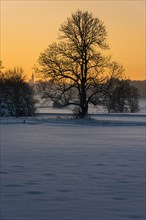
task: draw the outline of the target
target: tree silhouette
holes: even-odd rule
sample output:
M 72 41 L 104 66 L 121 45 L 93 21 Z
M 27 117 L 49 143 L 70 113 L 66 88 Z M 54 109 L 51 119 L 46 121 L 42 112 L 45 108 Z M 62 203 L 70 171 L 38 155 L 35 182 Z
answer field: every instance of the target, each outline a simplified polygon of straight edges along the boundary
M 107 33 L 103 22 L 98 19 L 93 17 L 92 13 L 84 12 L 79 10 L 75 13 L 62 24 L 59 30 L 60 31 L 59 38 L 59 43 L 54 43 L 49 46 L 44 52 L 40 54 L 39 61 L 39 66 L 36 71 L 44 74 L 49 81 L 47 89 L 44 83 L 41 84 L 41 88 L 43 92 L 43 96 L 48 97 L 54 102 L 62 106 L 70 105 L 72 104 L 76 106 L 76 110 L 80 118 L 84 118 L 88 113 L 88 105 L 93 102 L 95 96 L 100 90 L 100 86 L 105 80 L 104 68 L 106 67 L 108 62 L 110 58 L 102 55 L 101 51 L 109 48 L 106 42 Z
M 22 116 L 31 116 L 34 114 L 35 110 L 35 106 L 34 93 L 32 88 L 29 84 L 25 82 L 23 75 L 23 70 L 24 69 L 16 67 L 18 68 L 14 68 L 14 70 L 8 70 L 2 73 L 1 71 L 0 82 L 0 115 L 3 116 L 17 116 L 15 117 Z
M 139 109 L 139 98 L 140 96 L 137 88 L 136 88 L 132 85 L 131 84 L 129 79 L 123 78 L 123 74 L 122 74 L 124 70 L 123 67 L 115 63 L 112 63 L 111 68 L 112 75 L 110 77 L 107 81 L 105 85 L 103 87 L 105 88 L 102 90 L 103 98 L 103 102 L 107 109 L 109 113 L 112 112 L 119 112 L 121 113 L 126 111 L 127 112 L 132 112 L 130 113 L 137 112 Z

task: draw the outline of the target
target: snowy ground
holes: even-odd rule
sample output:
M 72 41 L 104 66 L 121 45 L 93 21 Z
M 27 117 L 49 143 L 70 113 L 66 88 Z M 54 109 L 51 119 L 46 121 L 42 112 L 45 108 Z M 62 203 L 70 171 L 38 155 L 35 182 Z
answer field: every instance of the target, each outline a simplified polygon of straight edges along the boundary
M 1 216 L 0 220 L 131 220 L 135 219 L 140 220 L 145 220 L 145 129 L 146 121 L 144 115 L 106 115 L 95 116 L 93 121 L 89 119 L 83 120 L 47 119 L 41 118 L 26 119 L 26 123 L 23 125 L 23 119 L 5 118 L 1 120 Z

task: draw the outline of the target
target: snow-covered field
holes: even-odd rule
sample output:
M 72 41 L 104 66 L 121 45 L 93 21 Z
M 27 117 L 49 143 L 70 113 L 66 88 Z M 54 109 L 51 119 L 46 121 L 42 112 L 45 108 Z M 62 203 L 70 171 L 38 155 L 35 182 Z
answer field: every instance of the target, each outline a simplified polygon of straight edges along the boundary
M 39 118 L 27 118 L 24 125 L 23 119 L 5 118 L 1 118 L 1 215 L 0 220 L 131 220 L 135 219 L 140 220 L 144 220 L 146 216 L 145 209 L 145 143 L 146 120 L 144 114 L 137 114 L 133 115 L 129 114 L 122 115 L 116 114 L 100 114 L 94 116 L 94 120 L 88 119 L 80 120 L 38 117 Z

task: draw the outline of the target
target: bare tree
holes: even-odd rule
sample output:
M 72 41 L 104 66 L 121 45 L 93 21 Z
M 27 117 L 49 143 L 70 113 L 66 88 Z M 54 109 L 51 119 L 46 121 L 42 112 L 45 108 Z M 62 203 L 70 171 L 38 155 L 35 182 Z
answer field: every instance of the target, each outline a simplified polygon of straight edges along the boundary
M 120 88 L 122 88 L 123 87 L 125 82 L 126 82 L 126 77 L 125 79 L 123 72 L 124 74 L 124 69 L 122 65 L 121 65 L 116 62 L 113 62 L 109 64 L 109 73 L 105 83 L 101 91 L 104 104 L 106 107 L 109 113 L 112 111 L 117 111 L 117 107 L 119 100 L 120 93 L 122 95 L 120 92 Z
M 59 39 L 59 43 L 54 43 L 49 46 L 44 52 L 40 54 L 39 61 L 39 66 L 36 71 L 44 74 L 49 81 L 47 91 L 45 87 L 43 88 L 44 84 L 42 84 L 43 94 L 48 97 L 53 101 L 60 104 L 62 106 L 70 105 L 72 104 L 76 106 L 78 110 L 79 117 L 81 118 L 85 117 L 88 113 L 88 107 L 89 103 L 93 102 L 94 98 L 99 91 L 100 90 L 100 86 L 105 80 L 104 68 L 106 67 L 110 57 L 105 57 L 101 54 L 101 50 L 104 50 L 109 48 L 106 42 L 107 33 L 103 22 L 98 19 L 93 17 L 92 13 L 77 11 L 61 25 L 60 30 Z
M 127 94 L 128 92 L 127 99 L 127 103 L 129 110 L 131 113 L 138 112 L 139 110 L 139 102 L 140 94 L 137 88 L 132 85 L 131 85 L 130 81 L 128 81 L 127 88 Z

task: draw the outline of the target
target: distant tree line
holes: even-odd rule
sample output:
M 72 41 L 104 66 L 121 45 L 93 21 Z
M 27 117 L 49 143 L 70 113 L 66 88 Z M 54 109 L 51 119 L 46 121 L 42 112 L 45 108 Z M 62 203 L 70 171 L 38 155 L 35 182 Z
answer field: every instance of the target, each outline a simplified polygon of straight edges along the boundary
M 59 107 L 65 106 L 67 105 L 62 105 L 62 101 L 68 102 L 70 101 L 73 103 L 77 101 L 78 95 L 75 88 L 72 88 L 72 90 L 69 90 L 64 99 L 55 99 L 54 93 L 57 92 L 56 95 L 61 91 L 55 90 L 58 85 L 52 84 L 51 80 L 45 81 L 40 81 L 33 86 L 26 82 L 23 73 L 23 69 L 18 67 L 10 70 L 3 71 L 2 63 L 1 62 L 0 73 L 0 116 L 17 116 L 15 117 L 24 116 L 31 116 L 35 114 L 36 108 L 35 106 L 36 102 L 35 95 L 37 94 L 41 95 L 41 98 L 47 101 L 54 100 L 54 106 Z M 132 85 L 130 80 L 124 79 L 122 74 L 124 68 L 116 63 L 112 63 L 110 67 L 111 74 L 108 79 L 107 77 L 105 82 L 98 84 L 98 93 L 92 97 L 90 103 L 96 106 L 101 105 L 105 107 L 109 113 L 112 112 L 136 112 L 139 110 L 138 101 L 140 96 L 137 88 Z M 80 117 L 80 112 L 79 114 L 78 108 L 74 108 L 73 113 L 76 117 Z M 67 84 L 63 86 L 67 88 L 71 85 Z

